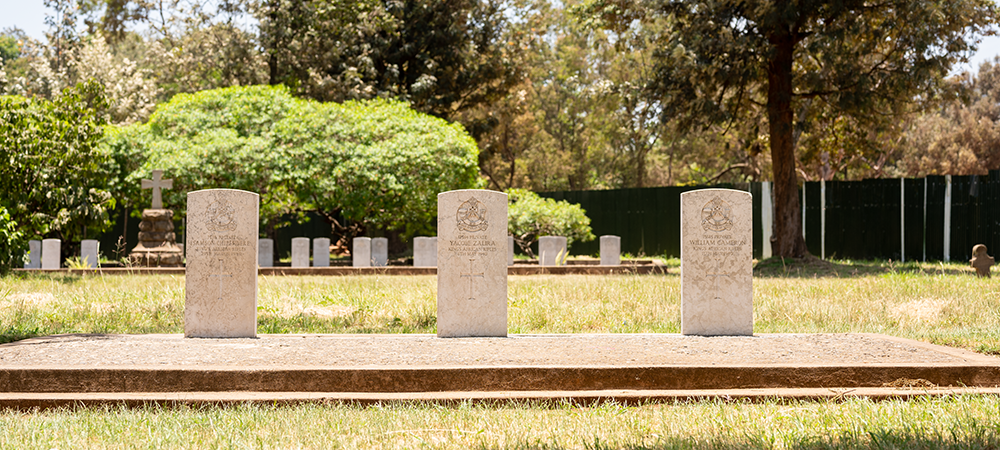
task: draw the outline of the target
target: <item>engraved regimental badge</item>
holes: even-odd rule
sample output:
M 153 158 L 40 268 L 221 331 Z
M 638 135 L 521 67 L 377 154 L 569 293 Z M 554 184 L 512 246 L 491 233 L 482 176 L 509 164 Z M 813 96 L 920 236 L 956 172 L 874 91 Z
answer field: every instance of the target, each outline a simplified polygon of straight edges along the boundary
M 733 223 L 730 216 L 731 210 L 729 204 L 716 197 L 704 206 L 702 212 L 702 226 L 707 231 L 714 231 L 719 232 L 729 230 L 733 228 Z
M 237 226 L 235 216 L 235 210 L 231 205 L 224 201 L 215 201 L 209 205 L 207 209 L 208 215 L 207 228 L 212 231 L 219 232 L 235 230 Z
M 459 230 L 467 232 L 474 232 L 485 231 L 489 225 L 486 218 L 486 212 L 485 205 L 473 197 L 461 204 L 457 212 L 456 217 Z

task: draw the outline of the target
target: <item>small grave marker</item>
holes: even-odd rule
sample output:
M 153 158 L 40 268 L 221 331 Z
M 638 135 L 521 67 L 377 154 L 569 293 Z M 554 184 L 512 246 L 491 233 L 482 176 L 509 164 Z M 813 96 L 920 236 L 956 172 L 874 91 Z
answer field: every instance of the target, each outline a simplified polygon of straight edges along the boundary
M 982 244 L 977 244 L 972 248 L 973 257 L 970 261 L 970 265 L 975 269 L 978 277 L 982 277 L 991 278 L 991 267 L 995 264 L 995 259 L 987 254 L 987 247 Z
M 371 238 L 371 265 L 377 267 L 383 267 L 387 266 L 388 246 L 388 242 L 387 238 Z
M 41 268 L 50 270 L 55 269 L 59 269 L 61 265 L 61 240 L 57 239 L 42 239 L 42 245 Z
M 292 238 L 291 267 L 296 268 L 305 268 L 310 266 L 310 251 L 309 247 L 310 243 L 310 239 L 305 237 Z
M 28 260 L 23 267 L 26 269 L 41 269 L 42 240 L 28 240 L 29 247 Z
M 414 237 L 414 267 L 436 267 L 437 261 L 437 237 L 421 237 Z
M 274 267 L 274 243 L 273 239 L 266 238 L 258 239 L 258 267 Z
M 606 235 L 600 237 L 600 264 L 605 265 L 616 266 L 621 264 L 620 254 L 621 240 L 619 236 Z
M 330 267 L 330 239 L 328 238 L 322 237 L 313 239 L 313 267 Z
M 352 243 L 352 267 L 371 267 L 372 263 L 371 259 L 371 238 L 367 237 L 354 237 Z
M 81 264 L 86 267 L 93 268 L 98 267 L 99 259 L 99 241 L 95 240 L 81 240 Z
M 564 265 L 567 255 L 567 238 L 562 236 L 541 236 L 539 239 L 539 265 L 544 266 L 555 266 Z

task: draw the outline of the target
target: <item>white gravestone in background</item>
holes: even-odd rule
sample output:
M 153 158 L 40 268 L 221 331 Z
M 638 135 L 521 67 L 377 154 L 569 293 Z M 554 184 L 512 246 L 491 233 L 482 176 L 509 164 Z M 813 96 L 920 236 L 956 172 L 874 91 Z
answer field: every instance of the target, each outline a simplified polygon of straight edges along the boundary
M 371 238 L 371 254 L 372 266 L 381 267 L 387 266 L 388 246 L 388 242 L 387 238 Z
M 483 336 L 505 337 L 507 333 L 507 252 L 505 242 L 507 235 L 507 195 L 501 192 L 482 190 L 457 190 L 438 194 L 438 303 L 437 333 L 439 337 Z
M 210 338 L 255 337 L 257 321 L 257 285 L 259 197 L 257 193 L 228 189 L 211 189 L 191 192 L 187 195 L 186 283 L 184 316 L 185 320 L 185 337 L 206 337 Z
M 310 239 L 305 237 L 292 238 L 291 263 L 291 267 L 296 268 L 305 268 L 310 266 Z
M 81 264 L 86 267 L 93 268 L 98 267 L 99 259 L 99 241 L 95 240 L 81 240 Z
M 600 237 L 600 264 L 605 265 L 616 266 L 621 264 L 620 255 L 620 242 L 621 240 L 619 236 L 606 235 Z
M 328 238 L 322 237 L 313 239 L 313 267 L 330 267 L 330 239 Z
M 508 235 L 507 239 L 508 243 L 508 266 L 514 265 L 514 240 L 513 236 Z
M 564 265 L 567 254 L 567 238 L 562 236 L 541 236 L 539 239 L 539 265 L 544 266 L 551 266 Z
M 352 267 L 371 267 L 371 252 L 372 240 L 368 237 L 354 237 L 352 243 Z
M 752 197 L 748 192 L 726 189 L 703 189 L 681 193 L 681 333 L 687 335 L 753 335 L 752 285 Z
M 414 267 L 436 267 L 437 261 L 437 237 L 414 237 Z
M 28 240 L 29 247 L 28 260 L 23 267 L 26 269 L 41 269 L 41 264 L 42 242 L 39 240 Z
M 274 239 L 262 238 L 258 240 L 258 267 L 273 267 L 274 263 Z
M 41 269 L 59 269 L 61 264 L 61 241 L 58 239 L 44 239 L 42 242 L 42 254 Z

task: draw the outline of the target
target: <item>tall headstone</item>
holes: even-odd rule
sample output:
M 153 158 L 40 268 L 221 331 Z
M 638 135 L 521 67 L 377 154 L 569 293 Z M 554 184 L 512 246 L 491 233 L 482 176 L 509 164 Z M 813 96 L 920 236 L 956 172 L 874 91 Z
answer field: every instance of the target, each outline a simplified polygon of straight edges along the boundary
M 23 267 L 26 269 L 40 269 L 41 267 L 42 241 L 38 240 L 28 240 L 29 247 L 28 260 Z
M 99 259 L 99 241 L 95 240 L 81 240 L 81 253 L 80 260 L 82 265 L 86 267 L 93 268 L 98 267 Z
M 508 235 L 507 239 L 508 247 L 508 266 L 512 266 L 514 263 L 514 239 L 512 235 Z
M 439 337 L 488 336 L 507 336 L 507 254 L 504 243 L 507 236 L 507 195 L 501 192 L 482 190 L 457 190 L 438 194 L 438 301 L 437 333 Z
M 752 197 L 748 192 L 726 189 L 703 189 L 681 193 L 681 333 L 687 335 L 753 335 L 752 274 Z
M 310 239 L 305 237 L 292 238 L 291 263 L 291 267 L 296 268 L 304 268 L 310 266 Z
M 330 267 L 330 239 L 328 238 L 322 237 L 313 239 L 313 267 Z
M 257 285 L 259 198 L 257 193 L 222 188 L 188 192 L 186 289 L 185 294 L 185 337 L 255 337 L 257 321 Z
M 266 238 L 258 239 L 258 267 L 274 267 L 274 243 L 273 239 Z
M 387 266 L 388 258 L 388 238 L 371 238 L 371 256 L 372 266 L 379 267 L 383 267 Z
M 152 170 L 152 179 L 141 179 L 143 189 L 152 189 L 152 201 L 150 209 L 143 210 L 142 219 L 139 225 L 138 244 L 129 254 L 129 258 L 133 264 L 141 266 L 158 267 L 174 267 L 181 266 L 184 260 L 184 253 L 181 247 L 177 245 L 172 218 L 174 211 L 163 208 L 162 199 L 162 189 L 171 189 L 173 179 L 162 179 L 162 170 Z
M 42 242 L 41 269 L 59 269 L 61 265 L 61 240 L 57 239 L 44 239 Z
M 436 267 L 437 263 L 437 237 L 414 237 L 414 267 Z
M 606 235 L 600 237 L 600 265 L 607 265 L 616 266 L 621 264 L 620 253 L 620 244 L 621 240 L 620 236 Z
M 539 239 L 539 265 L 544 266 L 551 266 L 564 265 L 566 257 L 568 256 L 567 249 L 567 238 L 562 236 L 541 236 Z
M 354 237 L 352 244 L 352 267 L 371 267 L 372 263 L 371 258 L 372 254 L 371 250 L 372 244 L 371 238 L 367 237 Z

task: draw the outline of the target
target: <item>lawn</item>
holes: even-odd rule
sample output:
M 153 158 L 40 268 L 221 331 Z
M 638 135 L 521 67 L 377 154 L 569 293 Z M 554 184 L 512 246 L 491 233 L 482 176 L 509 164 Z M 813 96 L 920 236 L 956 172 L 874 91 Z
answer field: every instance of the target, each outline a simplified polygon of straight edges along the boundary
M 914 448 L 1000 448 L 1000 398 L 989 396 L 954 396 L 937 399 L 874 402 L 862 399 L 840 401 L 739 403 L 706 402 L 628 407 L 611 404 L 594 407 L 546 404 L 441 407 L 417 404 L 395 404 L 366 408 L 340 405 L 258 406 L 215 408 L 64 409 L 30 413 L 0 412 L 0 448 L 145 448 L 156 447 L 225 448 L 639 448 Z M 1000 280 L 975 278 L 964 265 L 841 261 L 798 262 L 770 260 L 757 265 L 754 281 L 755 332 L 762 333 L 789 332 L 876 332 L 1000 355 Z M 0 339 L 6 342 L 32 336 L 62 333 L 182 333 L 184 277 L 168 276 L 107 276 L 15 275 L 0 278 Z M 434 333 L 436 282 L 434 276 L 298 277 L 259 277 L 259 333 Z M 678 332 L 680 285 L 675 260 L 668 275 L 577 276 L 513 276 L 509 278 L 510 333 L 589 333 Z

